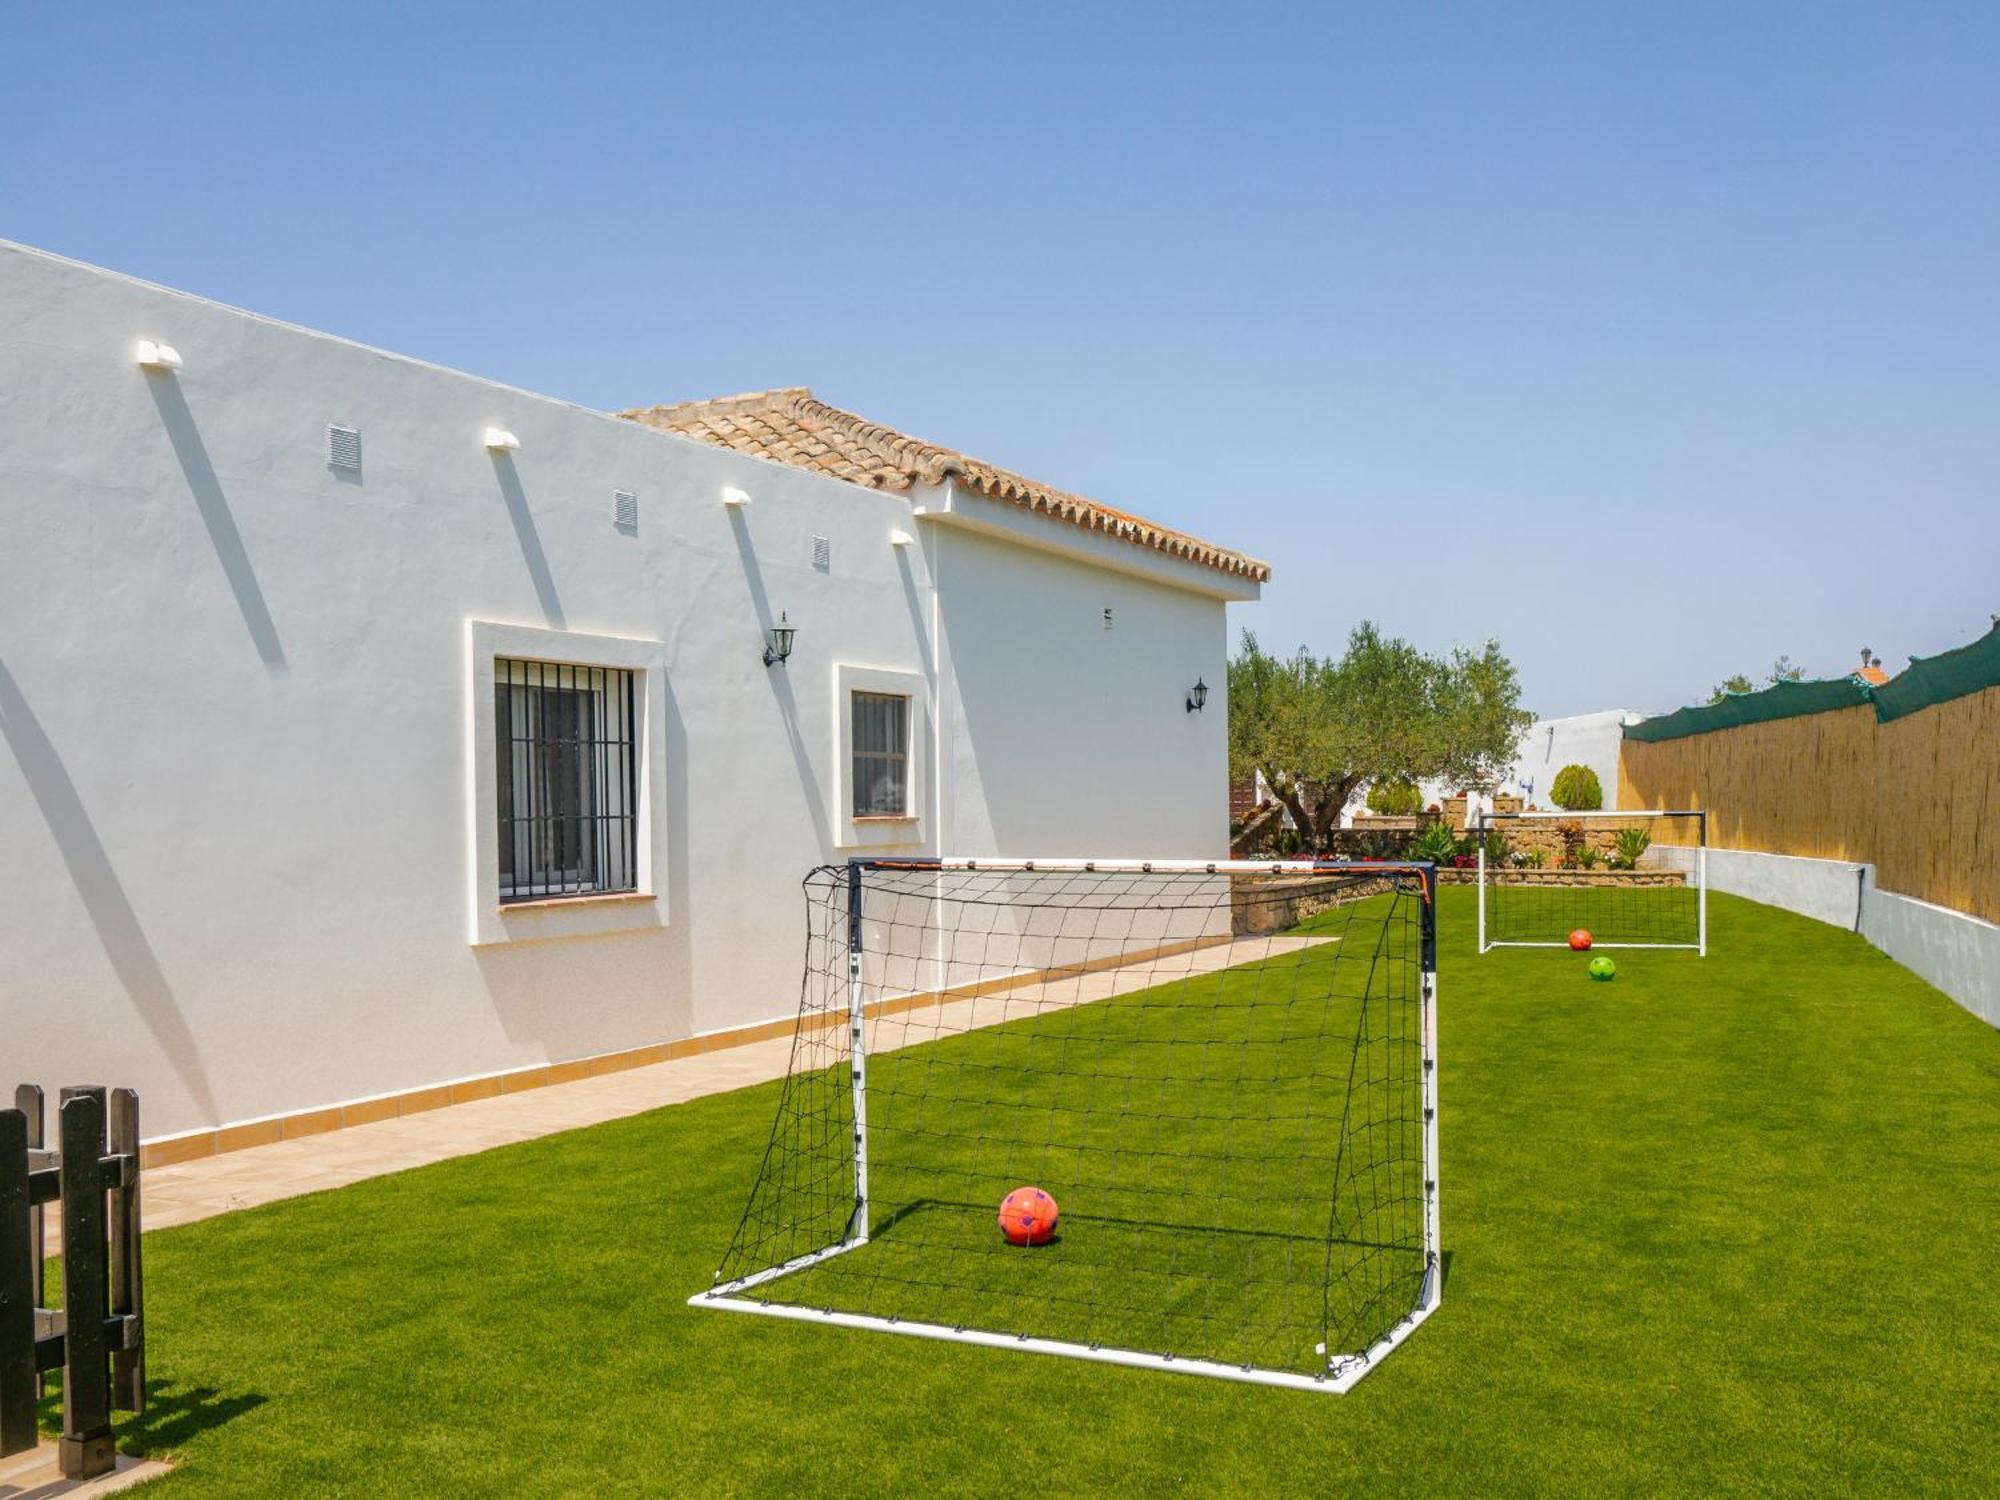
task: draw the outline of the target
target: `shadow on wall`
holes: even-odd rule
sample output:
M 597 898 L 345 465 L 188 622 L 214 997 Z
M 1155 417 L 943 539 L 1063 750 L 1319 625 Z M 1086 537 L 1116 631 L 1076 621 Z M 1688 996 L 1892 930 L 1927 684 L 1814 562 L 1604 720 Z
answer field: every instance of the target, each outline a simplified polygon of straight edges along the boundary
M 566 620 L 546 553 L 541 541 L 517 467 L 511 454 L 501 450 L 491 450 L 489 455 L 547 625 L 554 629 L 566 629 Z
M 287 673 L 288 666 L 278 633 L 220 483 L 176 377 L 170 374 L 147 372 L 148 387 L 253 642 L 268 671 L 278 676 Z
M 206 1123 L 220 1119 L 192 1033 L 132 905 L 57 750 L 30 707 L 6 665 L 0 659 L 0 736 L 9 746 L 65 864 L 117 978 Z M 36 997 L 21 997 L 22 1003 L 36 1003 Z
M 821 857 L 832 858 L 836 846 L 818 775 L 800 729 L 797 706 L 787 668 L 781 665 L 764 669 L 769 687 L 777 703 Z M 741 508 L 731 508 L 729 518 L 759 626 L 760 638 L 775 622 L 746 520 Z

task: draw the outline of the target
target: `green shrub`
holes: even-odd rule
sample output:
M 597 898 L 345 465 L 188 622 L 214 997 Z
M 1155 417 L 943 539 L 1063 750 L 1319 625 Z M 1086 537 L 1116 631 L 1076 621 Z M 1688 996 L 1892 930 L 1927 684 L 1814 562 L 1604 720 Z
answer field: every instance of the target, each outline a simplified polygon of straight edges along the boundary
M 1609 861 L 1614 868 L 1630 870 L 1637 868 L 1638 862 L 1650 846 L 1651 836 L 1646 829 L 1639 827 L 1628 827 L 1618 831 L 1616 838 L 1616 852 Z
M 1594 846 L 1585 845 L 1579 849 L 1576 858 L 1577 865 L 1582 869 L 1587 870 L 1594 869 L 1599 862 L 1600 856 L 1599 852 Z
M 1569 764 L 1558 770 L 1550 791 L 1551 800 L 1560 808 L 1567 811 L 1597 811 L 1603 807 L 1603 794 L 1599 778 L 1591 768 L 1578 764 Z
M 1422 806 L 1421 792 L 1414 782 L 1394 779 L 1375 782 L 1368 791 L 1366 805 L 1371 812 L 1386 816 L 1410 816 L 1416 814 Z
M 1462 846 L 1449 828 L 1442 824 L 1433 824 L 1422 831 L 1412 844 L 1410 857 L 1416 860 L 1429 861 L 1445 864 L 1462 851 Z

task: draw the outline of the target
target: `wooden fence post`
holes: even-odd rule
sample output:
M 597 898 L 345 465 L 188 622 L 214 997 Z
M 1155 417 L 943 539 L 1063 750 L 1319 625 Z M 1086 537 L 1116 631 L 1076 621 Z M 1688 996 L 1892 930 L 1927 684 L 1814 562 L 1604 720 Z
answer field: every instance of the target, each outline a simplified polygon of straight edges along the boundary
M 116 1462 L 111 1420 L 111 1389 L 106 1332 L 108 1305 L 106 1202 L 104 1172 L 106 1089 L 94 1087 L 63 1088 L 59 1110 L 64 1254 L 64 1327 L 63 1431 L 58 1447 L 59 1470 L 65 1478 L 87 1479 L 112 1471 Z
M 145 1373 L 142 1308 L 139 1100 L 135 1090 L 120 1088 L 111 1091 L 107 1138 L 111 1155 L 129 1157 L 120 1184 L 111 1197 L 110 1232 L 110 1309 L 113 1319 L 123 1320 L 123 1335 L 113 1358 L 113 1405 L 121 1411 L 142 1412 L 145 1406 Z
M 37 1441 L 36 1408 L 41 1383 L 37 1368 L 35 1311 L 38 1301 L 31 1270 L 32 1235 L 29 1196 L 29 1119 L 20 1109 L 0 1110 L 0 1458 L 33 1447 Z

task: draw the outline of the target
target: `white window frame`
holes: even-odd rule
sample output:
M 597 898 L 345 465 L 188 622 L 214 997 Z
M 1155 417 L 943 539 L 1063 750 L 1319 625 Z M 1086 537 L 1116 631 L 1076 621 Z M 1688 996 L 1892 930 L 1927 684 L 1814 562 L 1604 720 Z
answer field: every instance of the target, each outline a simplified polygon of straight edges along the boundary
M 846 849 L 920 848 L 925 842 L 928 752 L 931 744 L 930 717 L 926 679 L 918 672 L 844 664 L 835 665 L 833 711 L 837 848 Z M 908 698 L 905 814 L 855 817 L 853 774 L 853 696 L 857 691 Z
M 469 943 L 478 946 L 640 932 L 666 926 L 665 873 L 665 648 L 660 642 L 469 620 L 466 633 L 466 713 Z M 633 890 L 560 895 L 544 900 L 500 901 L 497 748 L 494 710 L 496 662 L 503 659 L 622 670 L 632 676 L 637 798 Z

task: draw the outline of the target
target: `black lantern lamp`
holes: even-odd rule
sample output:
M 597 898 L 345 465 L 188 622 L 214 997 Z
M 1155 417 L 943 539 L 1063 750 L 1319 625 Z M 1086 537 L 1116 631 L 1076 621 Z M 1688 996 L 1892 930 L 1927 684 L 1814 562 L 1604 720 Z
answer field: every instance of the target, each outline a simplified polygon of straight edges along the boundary
M 1197 682 L 1190 691 L 1190 694 L 1186 701 L 1186 711 L 1190 713 L 1202 711 L 1205 705 L 1208 689 L 1204 681 L 1198 677 Z
M 766 630 L 766 648 L 762 659 L 767 668 L 773 665 L 784 665 L 792 652 L 796 628 L 789 625 L 788 618 L 782 611 L 780 621 Z

